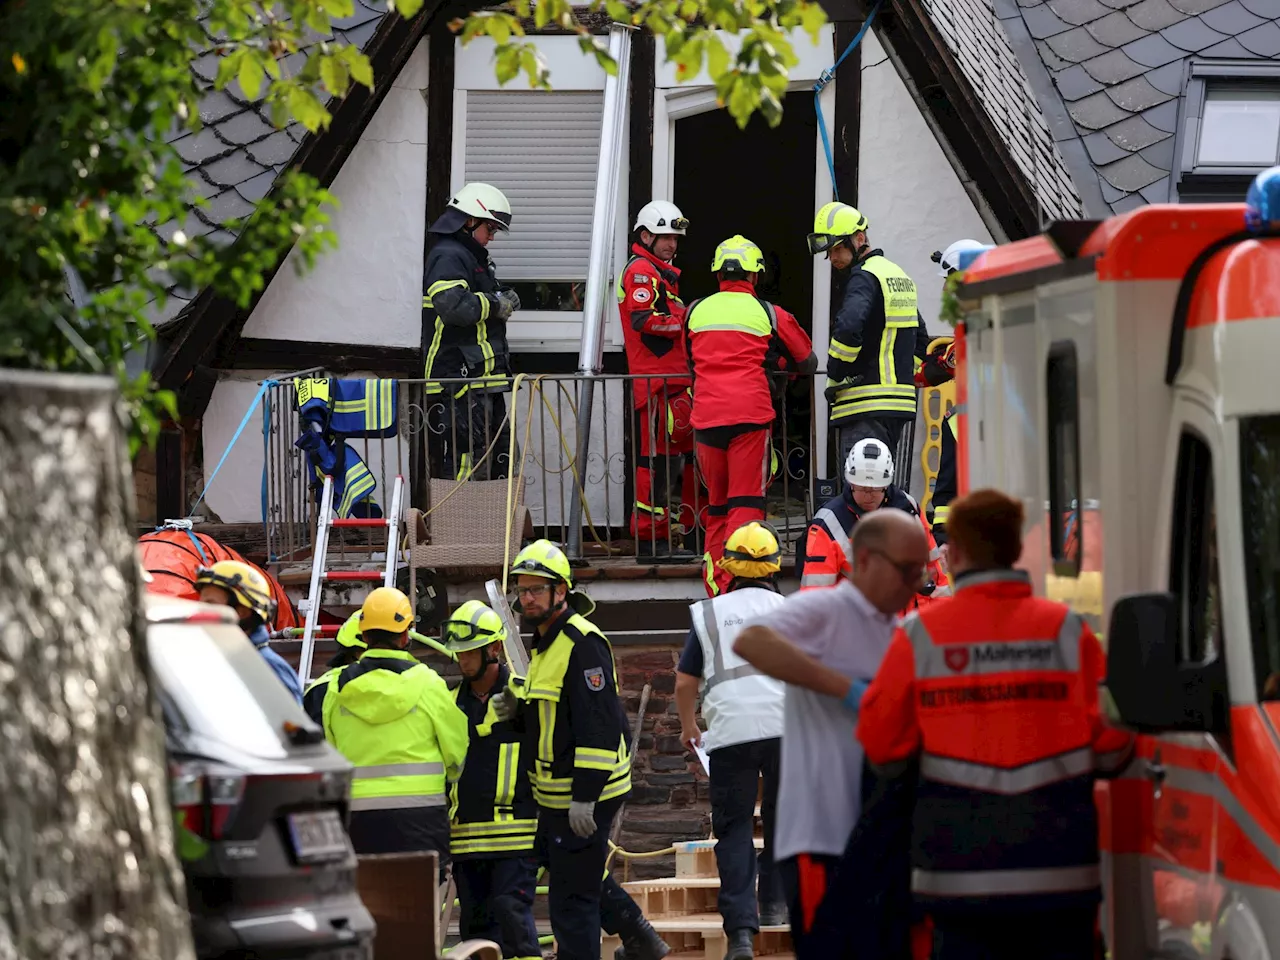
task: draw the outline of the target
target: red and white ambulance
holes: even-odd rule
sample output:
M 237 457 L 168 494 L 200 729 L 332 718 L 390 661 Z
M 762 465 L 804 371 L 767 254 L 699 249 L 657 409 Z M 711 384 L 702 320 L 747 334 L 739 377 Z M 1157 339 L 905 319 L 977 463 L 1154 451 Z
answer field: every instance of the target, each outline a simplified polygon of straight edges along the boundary
M 1023 499 L 1030 523 L 1022 563 L 1044 594 L 1070 603 L 1090 620 L 1108 648 L 1108 691 L 1121 719 L 1141 734 L 1136 759 L 1119 779 L 1098 786 L 1106 883 L 1103 930 L 1112 960 L 1195 957 L 1280 960 L 1280 212 L 1280 172 L 1251 191 L 1254 230 L 1247 230 L 1245 205 L 1150 206 L 1105 221 L 1057 223 L 1039 237 L 990 249 L 967 270 L 959 293 L 965 314 L 958 352 L 960 490 L 994 486 Z

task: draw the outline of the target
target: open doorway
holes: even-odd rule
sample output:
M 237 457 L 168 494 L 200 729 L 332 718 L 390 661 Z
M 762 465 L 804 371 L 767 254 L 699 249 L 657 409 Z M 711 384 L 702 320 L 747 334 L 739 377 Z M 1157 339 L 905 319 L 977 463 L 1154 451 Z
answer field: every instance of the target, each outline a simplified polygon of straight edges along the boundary
M 814 266 L 804 241 L 812 226 L 815 193 L 817 127 L 812 94 L 799 92 L 785 96 L 783 119 L 778 127 L 770 127 L 757 113 L 742 130 L 726 110 L 714 110 L 677 119 L 674 124 L 674 173 L 672 199 L 691 222 L 689 234 L 682 242 L 676 263 L 682 270 L 680 293 L 686 304 L 715 292 L 718 287 L 710 268 L 716 246 L 729 237 L 740 233 L 761 247 L 767 267 L 756 289 L 759 296 L 791 312 L 810 336 L 813 330 Z M 784 540 L 794 542 L 805 527 L 810 471 L 811 379 L 791 381 L 776 406 L 779 416 L 773 429 L 774 479 L 769 491 L 769 511 Z

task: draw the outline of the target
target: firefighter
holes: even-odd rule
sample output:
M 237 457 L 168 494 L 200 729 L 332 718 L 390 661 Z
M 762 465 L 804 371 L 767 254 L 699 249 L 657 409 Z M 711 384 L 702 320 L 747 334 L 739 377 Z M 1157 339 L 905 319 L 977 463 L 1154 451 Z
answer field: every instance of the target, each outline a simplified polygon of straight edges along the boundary
M 311 681 L 306 687 L 303 698 L 304 709 L 317 724 L 323 725 L 323 705 L 330 679 L 344 667 L 356 661 L 367 647 L 360 634 L 360 611 L 356 610 L 344 623 L 335 637 L 340 649 L 328 662 L 326 671 L 319 677 Z
M 928 512 L 928 519 L 935 539 L 945 560 L 946 530 L 950 502 L 957 496 L 956 433 L 955 415 L 960 411 L 953 407 L 944 418 L 941 430 L 938 470 Z M 921 387 L 935 387 L 955 379 L 955 340 L 940 340 L 931 344 L 929 353 L 916 376 L 916 384 Z
M 930 339 L 918 310 L 916 285 L 901 268 L 884 257 L 882 249 L 872 248 L 867 236 L 868 221 L 857 208 L 834 201 L 822 207 L 815 216 L 814 232 L 807 237 L 810 254 L 825 253 L 836 271 L 849 271 L 843 297 L 832 324 L 827 367 L 831 425 L 836 429 L 841 460 L 845 460 L 856 441 L 871 436 L 887 441 L 901 472 L 912 452 L 904 448 L 911 437 L 907 428 L 916 418 L 915 358 L 924 358 Z
M 810 340 L 792 314 L 756 296 L 755 288 L 765 264 L 759 246 L 738 234 L 717 246 L 712 266 L 721 290 L 690 305 L 687 317 L 687 348 L 693 381 L 693 410 L 697 463 L 708 492 L 705 580 L 709 597 L 726 587 L 731 576 L 719 566 L 727 532 L 765 518 L 765 488 L 770 466 L 770 433 L 775 415 L 770 376 L 780 371 L 808 376 L 818 369 Z
M 466 756 L 468 741 L 467 719 L 457 708 L 445 680 L 406 649 L 414 617 L 409 600 L 401 591 L 383 586 L 369 593 L 360 611 L 360 630 L 367 647 L 356 662 L 331 675 L 322 708 L 324 732 L 330 743 L 354 765 L 349 833 L 358 855 L 436 850 L 443 866 L 449 855 L 449 819 L 446 783 L 456 779 Z
M 503 957 L 519 960 L 542 960 L 533 913 L 538 865 L 534 850 L 538 814 L 527 772 L 531 764 L 510 721 L 498 721 L 492 699 L 516 679 L 501 659 L 506 633 L 501 616 L 480 601 L 472 600 L 461 605 L 443 625 L 443 637 L 448 650 L 456 656 L 463 680 L 455 690 L 455 702 L 466 717 L 470 737 L 465 766 L 458 780 L 450 786 L 451 849 L 458 892 L 461 939 L 487 938 L 500 944 Z
M 704 743 L 709 755 L 710 800 L 719 880 L 718 907 L 729 944 L 724 960 L 752 960 L 754 937 L 761 925 L 773 926 L 787 923 L 786 909 L 773 864 L 774 833 L 785 689 L 783 683 L 754 670 L 733 651 L 733 643 L 745 624 L 783 604 L 776 580 L 781 569 L 781 546 L 771 526 L 754 520 L 728 537 L 720 565 L 732 578 L 725 593 L 691 605 L 692 627 L 677 668 L 675 694 L 682 727 L 681 739 L 690 748 Z M 764 782 L 759 806 L 764 827 L 764 846 L 757 860 L 754 844 L 754 812 L 761 777 Z M 697 726 L 694 712 L 700 688 L 707 729 L 705 739 Z
M 620 955 L 629 960 L 657 960 L 670 952 L 627 893 L 605 872 L 611 823 L 630 788 L 631 757 L 611 645 L 603 633 L 586 618 L 595 606 L 586 596 L 572 591 L 571 565 L 561 549 L 544 538 L 524 547 L 512 566 L 517 601 L 524 624 L 534 629 L 535 640 L 527 677 L 521 692 L 509 688 L 493 700 L 498 720 L 512 720 L 533 763 L 531 775 L 534 798 L 540 810 L 536 849 L 549 874 L 549 914 L 560 960 L 599 960 L 602 901 L 607 909 L 606 925 L 623 937 Z
M 427 229 L 436 239 L 426 259 L 423 304 L 423 343 L 427 399 L 432 418 L 432 475 L 462 479 L 494 479 L 507 475 L 498 465 L 500 450 L 504 463 L 508 448 L 505 393 L 509 391 L 510 368 L 506 329 L 508 319 L 521 305 L 516 292 L 500 286 L 487 247 L 497 233 L 509 230 L 512 220 L 511 207 L 503 192 L 487 183 L 468 183 L 450 200 L 444 213 Z M 467 384 L 431 382 L 443 378 L 470 378 Z
M 696 522 L 696 482 L 693 461 L 693 431 L 690 416 L 692 402 L 684 342 L 684 307 L 678 292 L 680 270 L 673 263 L 680 237 L 685 235 L 689 222 L 672 202 L 653 200 L 639 210 L 631 253 L 619 279 L 617 293 L 629 375 L 644 375 L 632 381 L 633 406 L 638 415 L 638 452 L 636 460 L 635 497 L 631 528 L 637 542 L 637 562 L 674 562 L 692 560 L 694 553 L 670 541 L 671 533 L 693 532 Z
M 851 535 L 855 525 L 867 513 L 886 507 L 898 509 L 916 518 L 924 531 L 930 550 L 928 574 L 907 609 L 912 609 L 925 598 L 944 595 L 948 592 L 937 546 L 915 500 L 894 485 L 894 464 L 889 449 L 878 439 L 862 439 L 851 449 L 845 464 L 845 488 L 818 511 L 808 528 L 803 555 L 800 560 L 801 590 L 834 586 L 851 573 L 852 565 Z
M 274 619 L 276 605 L 266 578 L 258 569 L 243 561 L 223 560 L 215 562 L 212 567 L 198 569 L 195 584 L 200 602 L 233 607 L 239 618 L 241 628 L 293 697 L 302 704 L 302 685 L 298 675 L 277 652 L 271 649 L 269 634 L 266 624 Z
M 953 502 L 949 522 L 950 557 L 956 595 L 919 611 L 900 623 L 878 674 L 860 701 L 858 735 L 870 763 L 887 772 L 919 758 L 913 830 L 913 897 L 934 919 L 934 960 L 1016 957 L 1083 960 L 1093 958 L 1100 887 L 1095 778 L 1120 771 L 1132 753 L 1132 737 L 1107 725 L 1099 706 L 1099 686 L 1105 677 L 1105 659 L 1099 642 L 1084 621 L 1063 604 L 1034 596 L 1029 575 L 1013 568 L 1022 551 L 1023 508 L 1019 501 L 994 490 L 981 490 Z

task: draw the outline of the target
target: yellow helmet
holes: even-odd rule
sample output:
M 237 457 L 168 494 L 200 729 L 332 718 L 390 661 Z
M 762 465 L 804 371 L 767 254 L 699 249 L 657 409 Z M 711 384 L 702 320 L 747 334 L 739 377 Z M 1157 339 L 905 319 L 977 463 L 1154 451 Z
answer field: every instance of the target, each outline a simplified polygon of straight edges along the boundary
M 488 606 L 477 600 L 471 600 L 461 605 L 443 624 L 443 639 L 448 649 L 455 654 L 483 647 L 495 642 L 505 642 L 507 633 L 501 616 Z
M 545 578 L 572 586 L 572 577 L 570 564 L 564 553 L 557 545 L 546 539 L 540 539 L 526 547 L 516 556 L 510 572 L 515 575 L 526 575 Z
M 379 587 L 371 592 L 364 601 L 360 614 L 359 622 L 361 633 L 367 630 L 382 630 L 395 634 L 401 634 L 413 627 L 413 611 L 408 597 L 398 589 L 387 587 Z
M 248 608 L 265 623 L 270 623 L 274 618 L 276 605 L 266 578 L 259 570 L 245 562 L 229 560 L 215 562 L 212 567 L 198 569 L 195 584 L 197 589 L 210 584 L 227 590 L 238 605 Z
M 712 267 L 713 274 L 722 270 L 736 271 L 743 273 L 759 273 L 764 271 L 765 265 L 761 249 L 753 242 L 741 235 L 734 235 L 721 243 L 715 251 Z
M 769 524 L 759 521 L 752 521 L 735 530 L 726 542 L 723 556 L 718 565 L 733 576 L 750 579 L 763 579 L 781 571 L 781 550 L 777 534 Z
M 367 649 L 367 645 L 361 636 L 361 617 L 362 611 L 356 611 L 347 619 L 337 633 L 336 639 L 339 645 L 348 648 L 360 650 Z
M 865 232 L 870 224 L 861 212 L 850 205 L 838 202 L 832 202 L 823 206 L 815 215 L 814 232 L 808 235 L 807 240 L 809 252 L 814 255 L 828 251 L 859 232 Z

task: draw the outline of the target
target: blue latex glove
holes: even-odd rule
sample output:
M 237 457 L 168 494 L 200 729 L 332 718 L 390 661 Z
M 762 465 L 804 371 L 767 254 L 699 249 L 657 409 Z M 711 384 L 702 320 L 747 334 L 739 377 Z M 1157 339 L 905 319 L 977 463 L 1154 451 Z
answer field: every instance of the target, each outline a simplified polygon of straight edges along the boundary
M 850 689 L 841 702 L 855 714 L 859 709 L 861 700 L 869 687 L 870 681 L 860 678 L 855 678 L 852 682 Z

